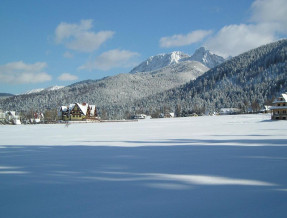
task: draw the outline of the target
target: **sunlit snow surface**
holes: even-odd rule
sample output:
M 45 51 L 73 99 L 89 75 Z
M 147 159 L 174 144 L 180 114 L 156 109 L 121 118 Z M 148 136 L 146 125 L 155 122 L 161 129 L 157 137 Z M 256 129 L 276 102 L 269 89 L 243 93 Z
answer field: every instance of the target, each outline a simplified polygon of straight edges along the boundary
M 243 115 L 144 120 L 138 122 L 74 124 L 40 125 L 0 126 L 0 217 L 136 217 L 287 217 L 287 121 L 270 121 L 270 115 L 260 115 Z

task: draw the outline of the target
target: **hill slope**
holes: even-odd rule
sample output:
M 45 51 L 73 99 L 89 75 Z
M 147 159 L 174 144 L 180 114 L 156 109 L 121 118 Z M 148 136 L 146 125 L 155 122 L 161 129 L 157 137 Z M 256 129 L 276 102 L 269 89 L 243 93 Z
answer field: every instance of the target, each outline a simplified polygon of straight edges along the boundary
M 158 110 L 162 110 L 166 108 L 173 111 L 180 109 L 185 112 L 200 111 L 212 111 L 217 110 L 223 107 L 233 107 L 240 108 L 244 111 L 252 110 L 258 110 L 265 104 L 270 104 L 272 98 L 282 92 L 285 92 L 287 88 L 287 40 L 280 40 L 280 41 L 263 46 L 240 55 L 210 70 L 195 80 L 188 83 L 178 88 L 172 89 L 144 99 L 135 103 L 138 107 L 134 110 L 143 110 L 147 112 L 149 108 L 153 108 L 153 111 Z M 130 107 L 127 106 L 122 109 L 125 110 Z
M 122 105 L 170 89 L 184 84 L 189 81 L 197 78 L 209 69 L 199 62 L 186 60 L 182 62 L 173 64 L 150 72 L 142 72 L 131 74 L 120 74 L 115 76 L 104 78 L 100 80 L 92 80 L 84 81 L 56 90 L 44 90 L 40 92 L 15 96 L 0 101 L 0 108 L 7 110 L 27 111 L 32 110 L 42 111 L 51 108 L 58 108 L 59 106 L 69 104 L 75 102 L 87 102 L 91 104 L 96 104 L 99 108 L 104 107 L 111 107 L 114 105 Z

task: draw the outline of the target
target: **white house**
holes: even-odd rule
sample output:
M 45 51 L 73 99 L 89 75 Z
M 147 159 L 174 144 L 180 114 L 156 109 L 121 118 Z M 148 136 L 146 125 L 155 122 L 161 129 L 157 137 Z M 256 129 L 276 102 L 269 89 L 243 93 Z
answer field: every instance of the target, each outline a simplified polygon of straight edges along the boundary
M 4 111 L 0 112 L 0 123 L 7 124 L 12 124 L 17 125 L 21 124 L 20 117 L 18 114 L 17 116 L 15 111 L 7 111 L 3 112 Z

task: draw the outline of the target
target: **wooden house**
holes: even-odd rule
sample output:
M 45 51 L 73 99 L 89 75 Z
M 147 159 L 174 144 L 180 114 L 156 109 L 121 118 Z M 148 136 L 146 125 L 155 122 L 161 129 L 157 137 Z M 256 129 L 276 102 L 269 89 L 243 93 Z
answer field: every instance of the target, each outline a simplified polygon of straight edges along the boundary
M 272 103 L 273 104 L 271 108 L 271 119 L 274 120 L 287 120 L 287 93 L 282 93 L 281 96 L 277 97 Z
M 94 105 L 90 105 L 86 103 L 81 103 L 83 104 L 77 103 L 73 103 L 75 104 L 71 104 L 68 106 L 61 106 L 58 112 L 58 116 L 59 120 L 68 121 L 75 121 L 92 120 L 96 120 L 98 119 L 96 106 Z

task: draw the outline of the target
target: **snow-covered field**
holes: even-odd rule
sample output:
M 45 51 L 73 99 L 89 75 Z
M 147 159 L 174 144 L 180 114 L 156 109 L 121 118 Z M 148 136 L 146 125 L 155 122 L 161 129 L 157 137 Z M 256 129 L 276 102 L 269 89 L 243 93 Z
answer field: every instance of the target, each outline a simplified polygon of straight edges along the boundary
M 270 121 L 270 115 L 253 115 L 222 116 L 145 120 L 137 122 L 99 123 L 45 125 L 0 126 L 0 218 L 24 217 L 133 217 L 263 217 L 287 217 L 287 121 Z

